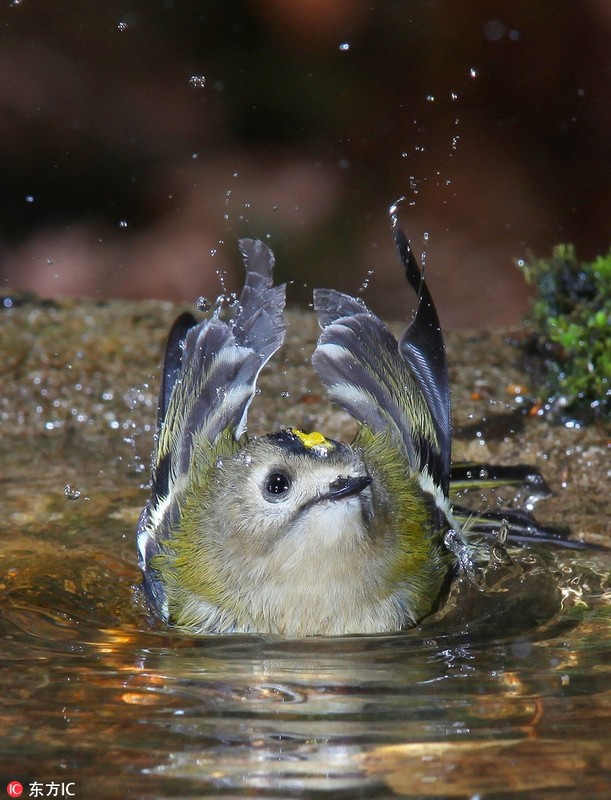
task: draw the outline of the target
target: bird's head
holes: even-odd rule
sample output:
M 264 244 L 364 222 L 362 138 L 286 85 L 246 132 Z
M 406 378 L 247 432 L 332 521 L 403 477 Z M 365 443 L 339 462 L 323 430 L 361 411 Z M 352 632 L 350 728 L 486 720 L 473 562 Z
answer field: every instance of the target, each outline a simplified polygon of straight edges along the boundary
M 201 529 L 210 529 L 210 519 L 216 519 L 216 531 L 209 531 L 217 545 L 236 555 L 247 553 L 255 557 L 290 559 L 290 555 L 302 550 L 314 552 L 353 550 L 366 534 L 373 513 L 371 487 L 372 480 L 368 473 L 359 450 L 337 441 L 328 439 L 319 433 L 307 433 L 294 429 L 287 429 L 250 441 L 227 462 L 217 462 L 207 495 L 206 522 L 202 519 Z

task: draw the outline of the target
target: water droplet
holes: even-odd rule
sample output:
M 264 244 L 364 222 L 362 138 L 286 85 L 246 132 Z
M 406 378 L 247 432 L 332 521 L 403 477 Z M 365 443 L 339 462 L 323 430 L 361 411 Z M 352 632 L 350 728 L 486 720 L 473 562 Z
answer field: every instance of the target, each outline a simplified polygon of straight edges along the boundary
M 196 307 L 199 311 L 206 312 L 210 310 L 211 304 L 209 300 L 203 296 L 199 296 L 196 301 Z
M 474 79 L 477 77 L 478 77 L 478 71 L 476 68 L 472 67 L 471 67 L 469 71 L 470 77 Z
M 344 42 L 339 45 L 339 50 L 343 52 L 349 51 L 350 49 L 350 45 L 348 42 Z
M 286 398 L 290 397 L 290 393 L 287 391 L 281 391 L 280 394 L 281 397 Z
M 136 26 L 138 21 L 137 15 L 134 13 L 127 13 L 123 18 L 117 25 L 118 30 L 122 32 L 127 30 Z
M 513 29 L 508 33 L 508 38 L 512 41 L 518 41 L 520 37 L 520 32 L 517 30 Z
M 405 151 L 401 153 L 401 157 L 403 158 L 407 158 L 408 156 L 408 152 L 405 152 Z
M 430 94 L 426 96 L 426 101 L 431 103 L 435 101 L 435 96 Z
M 457 559 L 462 570 L 469 576 L 474 578 L 475 568 L 475 564 L 473 559 L 471 550 L 463 540 L 459 533 L 454 529 L 449 529 L 445 535 L 444 539 L 444 543 L 447 548 L 456 555 Z
M 70 500 L 74 500 L 79 498 L 81 494 L 80 490 L 68 484 L 64 488 L 64 494 L 65 498 Z
M 26 195 L 25 198 L 25 202 L 29 203 L 33 203 L 34 201 L 34 196 L 30 195 Z
M 339 161 L 339 165 L 340 169 L 348 169 L 350 166 L 350 161 L 347 159 L 342 159 Z
M 194 75 L 189 78 L 189 85 L 195 88 L 204 88 L 206 84 L 206 78 L 201 75 Z
M 372 268 L 367 271 L 367 277 L 363 280 L 359 289 L 359 294 L 363 293 L 369 286 L 371 281 L 371 276 L 373 276 L 375 272 L 375 268 Z M 391 215 L 395 215 L 397 207 L 396 204 L 391 207 L 390 211 Z
M 458 99 L 458 94 L 454 92 L 451 92 L 451 98 L 454 102 L 455 101 Z
M 124 229 L 128 227 L 128 221 L 126 220 L 121 220 L 119 223 L 119 227 Z
M 215 314 L 221 314 L 225 309 L 234 308 L 238 305 L 239 301 L 237 293 L 224 291 L 216 299 L 214 305 Z M 221 277 L 221 281 L 224 285 L 224 272 Z

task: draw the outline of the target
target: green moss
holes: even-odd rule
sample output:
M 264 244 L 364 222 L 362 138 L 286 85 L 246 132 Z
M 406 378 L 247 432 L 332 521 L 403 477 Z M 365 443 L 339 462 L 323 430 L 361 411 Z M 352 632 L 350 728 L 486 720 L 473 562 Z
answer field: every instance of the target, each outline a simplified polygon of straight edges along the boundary
M 553 250 L 551 259 L 535 259 L 519 264 L 526 278 L 536 288 L 536 297 L 528 321 L 534 332 L 528 342 L 529 353 L 538 363 L 538 371 L 541 377 L 541 389 L 553 407 L 560 406 L 577 415 L 587 412 L 606 416 L 611 409 L 611 339 L 609 332 L 611 321 L 611 250 L 607 256 L 600 256 L 590 263 L 578 262 L 573 245 L 558 245 Z

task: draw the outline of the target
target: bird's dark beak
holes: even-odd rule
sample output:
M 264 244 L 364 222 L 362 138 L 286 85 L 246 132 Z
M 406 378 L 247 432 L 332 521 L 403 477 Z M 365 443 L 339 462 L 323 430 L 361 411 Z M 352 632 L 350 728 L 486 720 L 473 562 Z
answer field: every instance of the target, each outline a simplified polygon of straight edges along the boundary
M 338 476 L 338 478 L 329 484 L 329 491 L 324 499 L 337 500 L 345 498 L 359 494 L 368 486 L 372 483 L 372 479 L 368 476 L 350 477 L 346 477 Z

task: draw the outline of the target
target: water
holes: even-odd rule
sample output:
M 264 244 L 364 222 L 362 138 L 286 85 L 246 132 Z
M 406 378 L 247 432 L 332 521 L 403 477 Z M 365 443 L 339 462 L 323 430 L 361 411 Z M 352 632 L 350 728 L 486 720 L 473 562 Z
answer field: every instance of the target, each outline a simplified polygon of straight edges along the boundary
M 138 597 L 134 530 L 143 503 L 162 343 L 176 309 L 162 304 L 48 304 L 29 307 L 26 302 L 3 311 L 0 339 L 4 391 L 0 400 L 0 697 L 0 780 L 23 782 L 25 798 L 40 786 L 45 796 L 121 798 L 244 797 L 271 798 L 608 798 L 611 794 L 611 720 L 608 551 L 519 550 L 510 561 L 495 547 L 487 567 L 456 582 L 445 612 L 406 634 L 295 641 L 249 636 L 191 638 L 156 628 Z M 492 336 L 450 337 L 457 457 L 508 463 L 524 460 L 540 465 L 556 494 L 536 507 L 541 520 L 569 523 L 576 534 L 608 542 L 607 497 L 604 482 L 606 432 L 595 427 L 551 429 L 542 420 L 515 416 L 516 401 L 504 388 L 524 379 L 512 366 L 516 355 Z M 254 430 L 274 430 L 287 423 L 349 439 L 347 423 L 313 386 L 309 358 L 318 329 L 312 314 L 292 315 L 282 367 L 263 376 L 250 421 Z M 477 379 L 489 386 L 490 400 L 469 399 Z
M 81 441 L 77 451 L 58 435 L 44 442 L 35 440 L 3 451 L 2 583 L 0 589 L 2 732 L 0 774 L 5 781 L 20 779 L 28 791 L 33 782 L 72 784 L 77 797 L 323 797 L 344 798 L 428 797 L 608 797 L 611 786 L 609 592 L 603 576 L 611 560 L 606 554 L 520 551 L 512 561 L 494 557 L 476 587 L 465 578 L 456 584 L 447 611 L 407 634 L 294 641 L 253 636 L 213 636 L 196 639 L 155 629 L 138 597 L 132 526 L 146 494 L 126 447 Z M 46 465 L 33 479 L 32 462 Z

